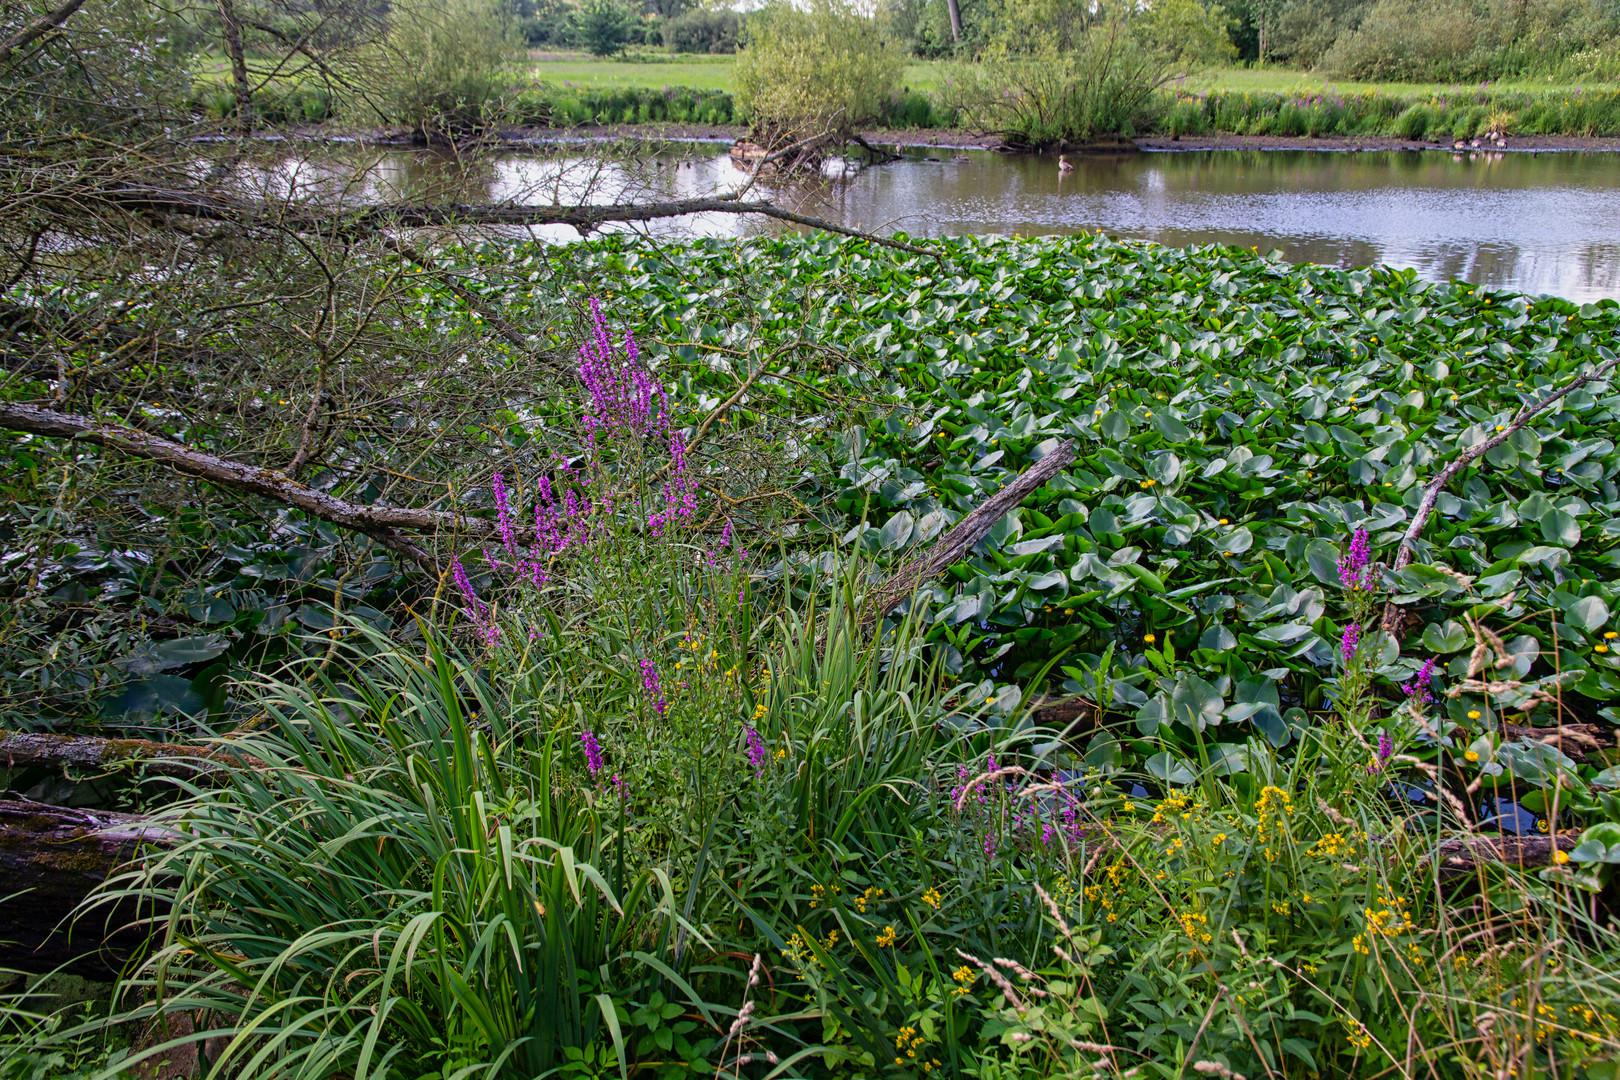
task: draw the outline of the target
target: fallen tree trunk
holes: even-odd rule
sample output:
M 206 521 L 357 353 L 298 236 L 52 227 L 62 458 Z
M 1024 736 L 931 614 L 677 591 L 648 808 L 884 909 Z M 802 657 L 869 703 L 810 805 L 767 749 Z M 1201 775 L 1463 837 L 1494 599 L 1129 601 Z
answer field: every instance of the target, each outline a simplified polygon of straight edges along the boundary
M 1509 424 L 1505 425 L 1493 436 L 1466 449 L 1444 467 L 1438 475 L 1425 486 L 1409 527 L 1403 535 L 1391 566 L 1393 572 L 1398 573 L 1413 561 L 1416 544 L 1428 519 L 1434 511 L 1440 493 L 1452 479 L 1491 450 L 1509 440 L 1531 420 L 1574 390 L 1605 377 L 1615 370 L 1620 361 L 1617 357 L 1570 381 L 1562 387 L 1533 403 L 1523 404 Z M 1382 631 L 1399 641 L 1403 634 L 1402 608 L 1392 600 L 1386 602 L 1381 622 Z
M 1545 728 L 1512 724 L 1503 724 L 1503 735 L 1510 740 L 1521 740 L 1553 746 L 1577 764 L 1585 764 L 1596 759 L 1602 750 L 1620 747 L 1620 730 L 1604 727 L 1594 724 L 1577 723 Z
M 74 923 L 70 918 L 79 904 L 117 869 L 138 858 L 144 848 L 172 846 L 179 835 L 140 816 L 57 807 L 25 801 L 0 800 L 0 967 L 41 973 L 62 967 L 79 974 L 106 976 L 145 936 L 131 925 L 140 917 L 152 915 L 125 902 L 102 908 Z
M 1557 852 L 1567 853 L 1577 846 L 1578 836 L 1572 832 L 1546 836 L 1485 836 L 1456 838 L 1443 841 L 1437 847 L 1435 857 L 1439 863 L 1441 880 L 1448 882 L 1478 873 L 1486 867 L 1506 866 L 1521 870 L 1535 869 L 1554 865 Z
M 881 619 L 911 597 L 920 586 L 963 558 L 984 538 L 1000 519 L 1074 460 L 1076 451 L 1074 440 L 1065 440 L 1016 479 L 966 515 L 938 539 L 928 551 L 899 568 L 874 590 L 866 606 L 865 620 Z
M 284 472 L 225 459 L 172 440 L 128 426 L 25 404 L 0 403 L 0 427 L 42 436 L 71 439 L 119 451 L 164 464 L 185 475 L 196 477 L 222 487 L 268 498 L 310 513 L 327 522 L 362 533 L 388 548 L 436 573 L 431 555 L 415 540 L 400 530 L 428 532 L 448 531 L 483 537 L 495 535 L 492 522 L 454 512 L 349 502 L 300 482 Z
M 146 775 L 191 780 L 218 774 L 227 766 L 263 768 L 266 764 L 252 756 L 235 754 L 227 749 L 141 740 L 0 731 L 0 762 L 11 768 L 30 767 L 103 769 L 142 767 Z

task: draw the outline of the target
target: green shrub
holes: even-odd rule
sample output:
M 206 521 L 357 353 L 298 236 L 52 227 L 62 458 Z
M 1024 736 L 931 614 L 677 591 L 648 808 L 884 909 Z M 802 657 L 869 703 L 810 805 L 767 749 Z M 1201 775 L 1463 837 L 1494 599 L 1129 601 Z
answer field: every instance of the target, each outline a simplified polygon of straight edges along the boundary
M 767 141 L 856 128 L 880 118 L 898 88 L 903 61 L 897 45 L 878 22 L 839 0 L 815 0 L 805 9 L 780 1 L 748 17 L 746 49 L 734 70 L 737 106 L 747 111 Z
M 1082 143 L 1104 136 L 1128 136 L 1153 130 L 1168 103 L 1159 90 L 1167 78 L 1163 64 L 1134 41 L 1119 23 L 1108 23 L 1081 34 L 1072 48 L 1060 47 L 1056 40 L 1037 40 L 1030 48 L 1002 42 L 981 61 L 954 68 L 944 103 L 959 112 L 968 126 L 1000 133 L 1009 144 L 1039 149 L 1065 141 Z
M 421 135 L 483 127 L 499 118 L 514 81 L 512 66 L 521 52 L 519 40 L 497 5 L 487 0 L 415 0 L 392 6 L 381 65 L 382 91 L 375 99 L 346 102 L 351 110 L 369 110 L 374 100 L 388 121 L 408 125 Z M 365 121 L 375 120 L 369 112 L 358 112 Z
M 678 53 L 730 54 L 737 52 L 743 19 L 735 11 L 695 8 L 665 22 L 662 31 L 663 44 L 671 51 Z

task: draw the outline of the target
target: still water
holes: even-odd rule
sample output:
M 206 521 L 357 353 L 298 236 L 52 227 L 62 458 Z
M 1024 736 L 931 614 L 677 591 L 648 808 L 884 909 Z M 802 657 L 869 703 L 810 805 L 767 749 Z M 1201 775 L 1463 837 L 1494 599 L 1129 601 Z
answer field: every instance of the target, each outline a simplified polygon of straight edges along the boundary
M 1355 268 L 1377 263 L 1413 268 L 1427 280 L 1449 279 L 1582 301 L 1620 296 L 1620 155 L 1598 152 L 1453 154 L 1430 151 L 1329 152 L 1220 150 L 1078 158 L 1076 171 L 1060 174 L 1055 158 L 1007 156 L 981 151 L 908 149 L 900 162 L 763 193 L 804 213 L 885 233 L 902 230 L 916 236 L 968 234 L 1064 234 L 1095 230 L 1172 245 L 1225 244 L 1280 250 L 1291 261 Z M 733 189 L 745 179 L 723 148 L 702 144 L 637 156 L 634 162 L 594 161 L 579 179 L 580 159 L 516 153 L 454 164 L 423 153 L 390 153 L 376 163 L 369 181 L 383 187 L 420 188 L 455 173 L 458 198 L 547 202 L 695 196 Z M 708 214 L 668 222 L 651 230 L 662 235 L 754 236 L 788 227 L 760 219 Z M 536 231 L 560 241 L 577 235 L 568 227 Z

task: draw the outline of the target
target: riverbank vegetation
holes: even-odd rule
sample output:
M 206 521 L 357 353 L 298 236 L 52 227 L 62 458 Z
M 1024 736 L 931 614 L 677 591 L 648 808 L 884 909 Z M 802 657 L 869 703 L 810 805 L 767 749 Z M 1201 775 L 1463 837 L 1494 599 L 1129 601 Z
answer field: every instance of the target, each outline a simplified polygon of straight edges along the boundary
M 253 82 L 231 83 L 245 110 L 212 123 L 189 113 L 160 19 L 138 6 L 41 9 L 0 36 L 6 215 L 0 221 L 0 592 L 0 958 L 28 974 L 0 984 L 0 1077 L 492 1080 L 658 1077 L 1610 1076 L 1620 1058 L 1614 865 L 1620 861 L 1618 306 L 1522 297 L 1380 269 L 1330 271 L 1231 248 L 1170 249 L 1096 236 L 1019 240 L 807 235 L 661 243 L 624 234 L 541 245 L 522 226 L 604 227 L 694 211 L 801 218 L 772 205 L 710 198 L 638 204 L 627 164 L 536 157 L 536 186 L 492 204 L 443 201 L 409 175 L 351 184 L 309 145 L 293 170 L 254 157 Z M 349 83 L 388 67 L 383 45 L 309 51 Z M 93 980 L 70 1005 L 33 978 L 61 965 Z
M 170 909 L 149 958 L 120 982 L 115 1031 L 166 1030 L 249 1075 L 510 1075 L 684 1072 L 1113 1075 L 1206 1063 L 1246 1074 L 1463 1075 L 1473 1063 L 1596 1077 L 1620 1055 L 1607 861 L 1612 853 L 1616 501 L 1613 378 L 1588 383 L 1510 434 L 1440 492 L 1408 566 L 1391 569 L 1430 479 L 1534 403 L 1607 362 L 1620 310 L 1422 284 L 1399 272 L 1296 269 L 1238 250 L 1175 251 L 1103 239 L 937 243 L 920 255 L 812 237 L 651 247 L 616 238 L 570 249 L 564 273 L 522 292 L 491 284 L 484 315 L 426 294 L 409 327 L 474 348 L 489 314 L 521 327 L 602 291 L 606 326 L 583 322 L 584 379 L 539 422 L 494 407 L 455 487 L 494 527 L 484 544 L 452 545 L 439 625 L 413 620 L 383 592 L 416 575 L 382 550 L 248 532 L 212 560 L 222 522 L 100 545 L 32 544 L 43 606 L 147 596 L 192 628 L 147 655 L 186 696 L 89 694 L 114 730 L 136 719 L 180 739 L 234 728 L 229 749 L 261 764 L 158 804 L 174 845 L 116 885 Z M 873 581 L 1068 440 L 1077 456 L 938 579 L 923 580 L 891 620 L 874 617 Z M 54 492 L 64 542 L 85 512 L 54 476 L 119 467 L 104 450 L 38 459 L 39 481 L 15 473 L 19 506 Z M 44 1061 L 58 1043 L 117 1054 L 99 1016 L 25 1036 L 15 1060 Z M 97 627 L 82 623 L 57 637 L 53 685 L 84 685 Z M 502 246 L 445 255 L 485 275 L 533 265 L 539 252 Z M 327 559 L 355 588 L 266 572 Z M 1532 853 L 1522 873 L 1477 854 L 1492 841 Z M 290 663 L 263 666 L 266 635 Z

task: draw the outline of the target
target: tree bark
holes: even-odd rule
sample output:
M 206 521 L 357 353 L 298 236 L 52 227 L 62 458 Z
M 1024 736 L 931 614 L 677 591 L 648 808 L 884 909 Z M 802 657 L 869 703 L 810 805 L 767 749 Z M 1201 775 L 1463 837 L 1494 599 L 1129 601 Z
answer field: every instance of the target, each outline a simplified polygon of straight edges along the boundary
M 137 912 L 133 906 L 124 903 L 97 910 L 76 923 L 69 918 L 80 903 L 114 871 L 138 857 L 142 848 L 171 846 L 179 835 L 138 816 L 63 808 L 23 801 L 0 801 L 0 951 L 0 966 L 32 972 L 50 971 L 64 964 L 75 973 L 105 977 L 145 936 L 130 924 L 153 911 Z
M 234 0 L 216 0 L 221 20 L 221 28 L 226 53 L 231 65 L 233 80 L 233 91 L 236 101 L 236 128 L 239 137 L 246 138 L 251 135 L 253 123 L 252 116 L 252 94 L 246 66 L 241 23 L 236 13 Z
M 386 547 L 436 572 L 432 556 L 401 529 L 432 533 L 444 531 L 484 536 L 494 535 L 494 525 L 460 513 L 348 502 L 299 482 L 282 471 L 244 464 L 209 454 L 166 438 L 124 426 L 28 405 L 5 403 L 0 404 L 0 427 L 49 437 L 73 439 L 165 464 L 179 472 L 230 489 L 268 498 L 304 511 L 333 524 L 365 534 Z
M 140 766 L 147 775 L 188 780 L 205 778 L 221 773 L 225 767 L 263 768 L 265 763 L 248 755 L 239 755 L 220 747 L 151 742 L 146 740 L 15 732 L 0 732 L 0 763 L 9 768 L 35 767 L 96 769 L 107 770 Z
M 1507 866 L 1522 870 L 1553 866 L 1555 852 L 1568 852 L 1577 846 L 1578 838 L 1575 834 L 1561 834 L 1546 836 L 1487 836 L 1458 838 L 1442 841 L 1436 851 L 1441 881 L 1453 881 L 1479 872 L 1487 866 Z
M 744 202 L 717 196 L 641 204 L 587 205 L 467 204 L 382 204 L 348 212 L 249 204 L 200 191 L 132 186 L 81 193 L 84 200 L 94 199 L 128 212 L 172 215 L 247 225 L 257 223 L 282 229 L 349 235 L 398 228 L 567 225 L 586 235 L 605 224 L 646 222 L 699 213 L 720 213 L 764 216 L 859 239 L 911 253 L 938 258 L 934 251 L 783 209 L 768 202 Z
M 959 0 L 947 0 L 947 6 L 952 34 L 954 42 L 960 42 L 962 31 L 962 27 Z
M 16 50 L 23 48 L 60 26 L 82 6 L 85 0 L 66 0 L 61 5 L 38 19 L 10 38 L 0 43 L 0 63 L 6 62 Z
M 1437 502 L 1438 495 L 1455 476 L 1492 449 L 1504 443 L 1536 416 L 1574 390 L 1599 379 L 1616 368 L 1620 361 L 1618 356 L 1534 403 L 1522 406 L 1512 421 L 1493 437 L 1465 450 L 1443 468 L 1440 474 L 1425 487 L 1412 521 L 1400 542 L 1391 570 L 1398 573 L 1412 562 L 1416 543 Z M 1401 638 L 1402 622 L 1401 608 L 1391 601 L 1385 604 L 1382 620 L 1382 630 L 1397 640 Z
M 938 540 L 926 553 L 902 566 L 875 590 L 867 606 L 868 619 L 880 619 L 912 596 L 920 586 L 966 556 L 971 549 L 984 538 L 1000 519 L 1017 506 L 1031 493 L 1073 461 L 1075 457 L 1075 442 L 1066 440 L 1013 481 L 964 517 Z

